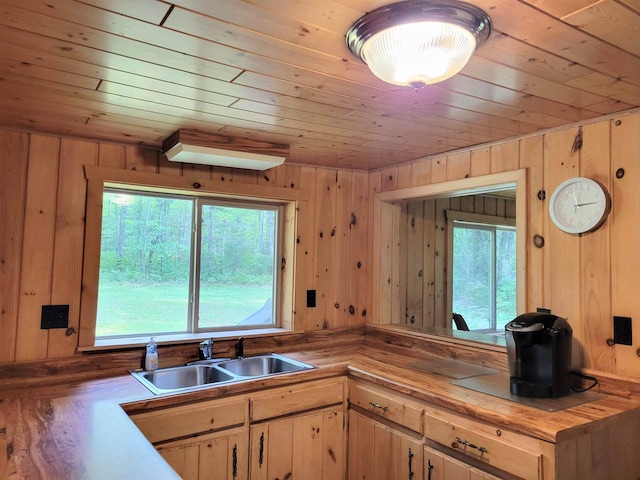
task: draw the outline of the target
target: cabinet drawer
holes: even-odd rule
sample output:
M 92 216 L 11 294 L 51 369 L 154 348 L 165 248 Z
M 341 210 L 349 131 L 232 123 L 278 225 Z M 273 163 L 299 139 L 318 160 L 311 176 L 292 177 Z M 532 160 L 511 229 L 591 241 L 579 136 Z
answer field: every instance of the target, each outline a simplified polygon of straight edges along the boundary
M 423 407 L 404 399 L 398 395 L 385 389 L 381 389 L 353 382 L 350 383 L 349 398 L 350 403 L 384 418 L 406 427 L 418 433 L 422 433 L 422 417 Z
M 151 443 L 209 432 L 238 425 L 245 424 L 245 403 L 244 398 L 225 400 L 220 400 L 166 408 L 159 410 L 132 415 L 131 419 Z
M 275 389 L 266 394 L 252 396 L 250 400 L 251 414 L 251 421 L 253 422 L 327 406 L 339 404 L 344 402 L 344 379 L 333 380 L 327 381 L 321 381 L 304 384 L 298 384 L 288 387 Z
M 526 480 L 539 480 L 543 478 L 542 471 L 543 452 L 545 448 L 543 441 L 494 427 L 475 420 L 452 413 L 438 410 L 426 410 L 424 420 L 424 428 L 425 436 L 430 439 L 480 461 L 510 473 Z

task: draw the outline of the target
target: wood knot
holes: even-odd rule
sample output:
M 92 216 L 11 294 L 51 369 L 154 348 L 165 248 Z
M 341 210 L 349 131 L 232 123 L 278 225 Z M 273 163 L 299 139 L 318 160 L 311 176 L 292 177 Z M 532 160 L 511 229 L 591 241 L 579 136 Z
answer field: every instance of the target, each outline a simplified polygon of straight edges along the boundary
M 337 463 L 336 455 L 335 454 L 332 450 L 333 449 L 328 449 L 328 454 L 334 463 Z
M 545 242 L 544 237 L 538 234 L 535 234 L 533 237 L 533 243 L 535 247 L 540 249 L 540 248 L 544 247 Z

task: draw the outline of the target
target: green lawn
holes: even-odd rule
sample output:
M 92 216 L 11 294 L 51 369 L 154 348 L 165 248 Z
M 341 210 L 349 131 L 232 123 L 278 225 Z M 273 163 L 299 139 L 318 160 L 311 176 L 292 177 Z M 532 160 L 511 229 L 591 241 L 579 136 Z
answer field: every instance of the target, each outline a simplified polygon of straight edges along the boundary
M 188 287 L 179 285 L 157 285 L 112 284 L 100 286 L 98 308 L 97 336 L 167 332 L 182 332 L 186 330 L 188 306 Z M 208 286 L 202 288 L 200 297 L 201 313 L 201 324 L 205 326 L 225 326 L 234 325 L 260 309 L 271 295 L 271 286 Z

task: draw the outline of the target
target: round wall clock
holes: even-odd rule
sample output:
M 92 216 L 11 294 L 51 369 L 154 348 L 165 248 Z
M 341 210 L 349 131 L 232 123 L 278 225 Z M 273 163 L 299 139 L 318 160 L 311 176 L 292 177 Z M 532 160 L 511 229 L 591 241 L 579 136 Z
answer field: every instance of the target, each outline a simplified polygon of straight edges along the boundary
M 575 177 L 561 183 L 552 194 L 549 205 L 549 212 L 552 220 L 557 227 L 567 233 L 578 234 L 595 230 L 604 222 L 611 208 L 611 200 L 606 188 L 599 183 L 591 179 L 583 177 Z

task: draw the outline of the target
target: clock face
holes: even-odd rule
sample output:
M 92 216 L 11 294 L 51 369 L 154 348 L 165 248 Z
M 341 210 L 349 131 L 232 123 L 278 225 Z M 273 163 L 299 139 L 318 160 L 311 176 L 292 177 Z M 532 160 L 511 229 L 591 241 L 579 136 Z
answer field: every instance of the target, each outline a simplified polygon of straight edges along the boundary
M 549 208 L 551 218 L 556 226 L 565 232 L 578 234 L 594 230 L 604 222 L 610 210 L 610 198 L 605 188 L 591 178 L 577 177 L 565 181 L 558 186 L 551 197 Z

